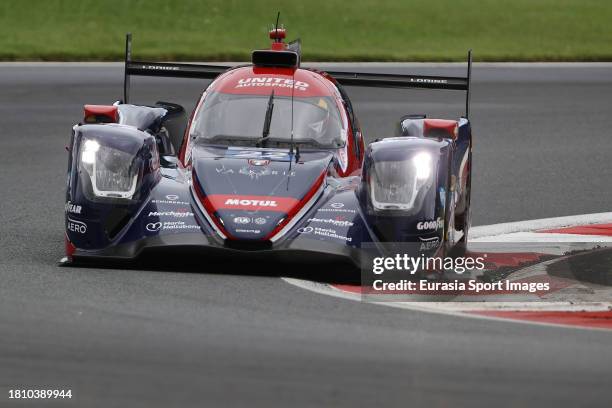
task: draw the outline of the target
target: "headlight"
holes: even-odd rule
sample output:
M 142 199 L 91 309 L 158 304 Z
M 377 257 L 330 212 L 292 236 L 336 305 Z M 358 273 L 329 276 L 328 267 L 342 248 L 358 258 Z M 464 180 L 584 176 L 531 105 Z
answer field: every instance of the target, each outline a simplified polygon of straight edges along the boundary
M 405 211 L 412 210 L 418 207 L 425 193 L 432 184 L 434 172 L 434 161 L 430 152 L 419 152 L 408 158 L 395 161 L 379 161 L 372 164 L 370 175 L 370 194 L 373 207 L 377 210 L 401 210 Z
M 419 153 L 412 158 L 412 161 L 415 168 L 415 177 L 419 180 L 425 180 L 429 178 L 432 172 L 432 159 L 430 154 L 426 152 L 421 152 L 423 153 Z
M 131 199 L 135 193 L 142 161 L 138 155 L 131 152 L 127 152 L 108 146 L 102 145 L 96 140 L 84 138 L 81 145 L 81 163 L 90 180 L 94 195 L 98 197 L 120 198 Z

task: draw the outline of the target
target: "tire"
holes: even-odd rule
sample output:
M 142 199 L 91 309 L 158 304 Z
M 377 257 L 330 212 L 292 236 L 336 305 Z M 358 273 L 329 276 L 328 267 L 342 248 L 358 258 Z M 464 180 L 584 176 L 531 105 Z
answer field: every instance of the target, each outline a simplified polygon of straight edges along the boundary
M 452 253 L 457 253 L 458 256 L 464 256 L 467 250 L 469 230 L 471 225 L 471 185 L 472 163 L 472 154 L 470 151 L 468 159 L 469 167 L 470 170 L 466 184 L 465 203 L 464 211 L 459 215 L 455 217 L 455 225 L 457 229 L 461 229 L 464 233 L 462 237 L 455 245 Z

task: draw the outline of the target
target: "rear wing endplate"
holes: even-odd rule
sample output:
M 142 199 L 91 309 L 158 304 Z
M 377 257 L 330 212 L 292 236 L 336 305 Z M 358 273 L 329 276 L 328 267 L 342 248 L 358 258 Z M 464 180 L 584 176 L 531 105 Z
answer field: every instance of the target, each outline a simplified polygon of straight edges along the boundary
M 228 66 L 178 63 L 164 63 L 141 61 L 133 61 L 131 58 L 131 35 L 129 32 L 126 37 L 124 68 L 124 88 L 123 103 L 129 103 L 130 85 L 130 76 L 149 76 L 172 77 L 214 79 L 219 75 L 232 67 Z

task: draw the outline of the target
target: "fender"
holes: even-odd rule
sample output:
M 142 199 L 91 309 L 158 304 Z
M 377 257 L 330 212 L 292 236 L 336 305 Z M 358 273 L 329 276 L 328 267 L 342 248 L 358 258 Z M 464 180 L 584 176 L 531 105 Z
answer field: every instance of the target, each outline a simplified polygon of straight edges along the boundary
M 445 240 L 445 231 L 448 225 L 448 214 L 451 172 L 452 145 L 448 139 L 429 139 L 413 137 L 386 138 L 370 144 L 366 152 L 360 191 L 360 202 L 367 220 L 381 241 L 390 242 L 435 242 L 440 243 Z M 379 203 L 385 195 L 388 202 L 384 204 Z M 423 161 L 422 157 L 429 158 Z M 406 182 L 401 184 L 403 178 Z

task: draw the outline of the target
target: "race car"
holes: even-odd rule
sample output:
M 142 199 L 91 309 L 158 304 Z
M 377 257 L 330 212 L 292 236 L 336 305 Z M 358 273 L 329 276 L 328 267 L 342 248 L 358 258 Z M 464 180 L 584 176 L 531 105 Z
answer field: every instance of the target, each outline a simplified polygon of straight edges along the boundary
M 468 53 L 467 77 L 451 77 L 340 72 L 326 72 L 301 66 L 301 42 L 285 43 L 286 29 L 275 27 L 269 33 L 271 48 L 252 51 L 252 64 L 233 67 L 210 65 L 132 61 L 130 33 L 126 38 L 124 99 L 109 105 L 85 105 L 83 122 L 74 126 L 70 142 L 65 212 L 66 263 L 90 260 L 134 260 L 152 254 L 180 251 L 200 256 L 241 256 L 300 261 L 340 260 L 359 265 L 361 250 L 393 243 L 414 243 L 419 251 L 442 253 L 465 248 L 470 224 L 471 128 L 468 118 L 472 52 Z M 396 135 L 382 135 L 366 146 L 361 128 L 344 86 L 353 86 L 461 90 L 466 92 L 466 114 L 458 119 L 427 118 L 423 113 L 399 118 Z M 212 79 L 189 116 L 181 105 L 163 102 L 148 106 L 129 104 L 130 77 L 134 75 Z

